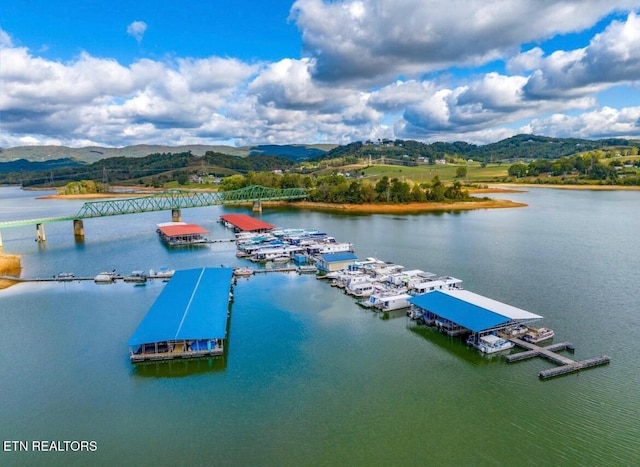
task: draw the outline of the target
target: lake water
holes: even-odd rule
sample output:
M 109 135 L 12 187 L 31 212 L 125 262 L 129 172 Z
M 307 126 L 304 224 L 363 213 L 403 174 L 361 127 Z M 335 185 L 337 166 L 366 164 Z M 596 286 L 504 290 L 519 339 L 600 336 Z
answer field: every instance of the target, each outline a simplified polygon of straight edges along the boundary
M 231 314 L 228 353 L 225 358 L 135 366 L 129 363 L 126 342 L 164 286 L 159 280 L 141 288 L 122 283 L 103 286 L 88 282 L 22 284 L 0 291 L 1 350 L 0 355 L 0 465 L 293 465 L 637 465 L 640 455 L 640 292 L 640 192 L 565 191 L 544 188 L 500 196 L 530 204 L 527 208 L 416 215 L 349 215 L 266 208 L 260 218 L 280 227 L 317 228 L 354 245 L 359 258 L 374 256 L 406 266 L 464 279 L 464 288 L 544 316 L 540 324 L 556 330 L 556 340 L 575 343 L 575 360 L 608 354 L 612 364 L 541 382 L 536 373 L 553 365 L 539 358 L 507 365 L 502 358 L 484 358 L 460 342 L 424 328 L 417 328 L 401 313 L 385 318 L 357 306 L 353 299 L 308 275 L 266 274 L 238 280 Z M 49 277 L 61 271 L 90 276 L 114 268 L 123 273 L 138 269 L 181 268 L 247 265 L 235 256 L 233 243 L 215 243 L 202 248 L 169 250 L 160 243 L 155 232 L 156 223 L 170 221 L 170 212 L 152 213 L 85 220 L 86 240 L 80 245 L 73 239 L 71 222 L 46 224 L 47 244 L 34 243 L 35 227 L 3 229 L 4 252 L 22 254 L 23 277 Z M 83 201 L 36 200 L 37 193 L 2 187 L 0 191 L 0 220 L 75 214 Z M 95 452 L 7 452 L 5 444 L 14 441 L 95 441 Z M 183 220 L 207 227 L 212 239 L 232 236 L 217 221 L 220 214 L 248 210 L 214 207 L 183 210 Z

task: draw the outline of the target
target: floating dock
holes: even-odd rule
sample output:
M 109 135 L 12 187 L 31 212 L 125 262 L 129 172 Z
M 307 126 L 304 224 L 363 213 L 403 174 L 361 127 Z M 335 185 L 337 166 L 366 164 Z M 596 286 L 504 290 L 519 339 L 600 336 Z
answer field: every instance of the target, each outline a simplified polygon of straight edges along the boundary
M 223 355 L 227 336 L 232 268 L 202 268 L 177 271 L 165 287 L 145 316 L 128 342 L 130 359 L 133 362 L 153 361 Z
M 517 353 L 506 356 L 505 360 L 510 363 L 536 357 L 544 358 L 553 362 L 559 365 L 558 367 L 540 371 L 538 375 L 540 379 L 546 379 L 578 371 L 592 367 L 604 365 L 610 363 L 610 357 L 603 356 L 576 361 L 555 352 L 565 350 L 574 351 L 574 346 L 570 343 L 564 342 L 543 347 L 530 343 L 518 338 L 510 338 L 508 339 L 519 347 L 526 349 L 524 352 Z

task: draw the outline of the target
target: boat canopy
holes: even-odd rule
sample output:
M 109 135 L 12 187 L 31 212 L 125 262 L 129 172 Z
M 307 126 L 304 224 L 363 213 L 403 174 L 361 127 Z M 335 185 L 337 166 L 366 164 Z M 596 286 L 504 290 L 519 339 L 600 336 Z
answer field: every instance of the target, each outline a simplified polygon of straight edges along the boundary
M 128 342 L 128 346 L 133 346 L 168 341 L 208 339 L 224 339 L 226 334 L 230 285 L 233 271 L 229 268 L 201 268 L 176 271 L 149 310 Z
M 482 332 L 508 323 L 513 320 L 531 321 L 543 317 L 482 296 L 466 290 L 435 290 L 425 294 L 416 296 L 408 301 L 418 307 L 475 332 Z

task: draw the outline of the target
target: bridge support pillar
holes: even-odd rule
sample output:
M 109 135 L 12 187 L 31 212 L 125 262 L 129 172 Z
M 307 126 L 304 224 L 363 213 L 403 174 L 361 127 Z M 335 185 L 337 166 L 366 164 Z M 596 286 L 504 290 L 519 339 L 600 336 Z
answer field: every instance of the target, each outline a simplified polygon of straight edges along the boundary
M 46 240 L 45 228 L 44 224 L 40 223 L 36 223 L 36 239 L 34 239 L 38 242 L 45 242 Z
M 181 214 L 181 210 L 179 209 L 172 209 L 172 222 L 181 222 L 182 220 Z
M 74 235 L 76 239 L 80 238 L 84 238 L 85 234 L 84 230 L 83 221 L 80 219 L 74 219 L 73 222 L 73 229 Z
M 262 205 L 260 200 L 256 201 L 254 201 L 253 204 L 252 211 L 255 212 L 262 212 Z

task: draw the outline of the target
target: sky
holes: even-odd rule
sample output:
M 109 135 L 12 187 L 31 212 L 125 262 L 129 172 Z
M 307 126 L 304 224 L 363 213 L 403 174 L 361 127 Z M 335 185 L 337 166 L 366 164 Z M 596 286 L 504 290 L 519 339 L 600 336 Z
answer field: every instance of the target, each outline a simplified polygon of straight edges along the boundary
M 8 0 L 0 3 L 0 148 L 32 145 L 97 146 L 118 147 L 139 144 L 185 145 L 338 144 L 386 138 L 488 144 L 520 133 L 591 139 L 614 137 L 640 138 L 640 0 L 268 0 Z

